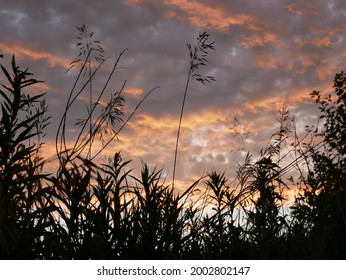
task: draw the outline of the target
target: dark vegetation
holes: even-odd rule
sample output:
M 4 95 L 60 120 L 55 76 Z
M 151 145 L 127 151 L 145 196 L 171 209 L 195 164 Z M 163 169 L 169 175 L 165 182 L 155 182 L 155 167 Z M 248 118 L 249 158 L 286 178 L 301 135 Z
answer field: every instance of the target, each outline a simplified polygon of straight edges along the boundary
M 82 52 L 72 65 L 80 68 L 76 82 L 71 91 L 56 136 L 56 147 L 59 166 L 56 174 L 44 174 L 45 159 L 40 157 L 45 128 L 49 122 L 44 96 L 30 94 L 30 88 L 41 82 L 33 78 L 32 74 L 18 66 L 13 55 L 10 69 L 2 68 L 0 143 L 0 255 L 2 259 L 226 259 L 346 259 L 346 76 L 343 72 L 336 74 L 333 87 L 334 93 L 326 97 L 314 91 L 311 95 L 320 108 L 322 127 L 307 127 L 306 134 L 299 138 L 294 125 L 294 120 L 287 107 L 283 106 L 276 116 L 280 128 L 271 138 L 270 144 L 255 157 L 247 154 L 244 163 L 239 163 L 235 180 L 226 179 L 225 174 L 212 171 L 195 182 L 182 193 L 178 193 L 173 186 L 165 182 L 161 171 L 143 164 L 140 175 L 134 177 L 118 151 L 107 165 L 95 165 L 95 158 L 120 132 L 149 93 L 140 102 L 128 119 L 123 120 L 124 99 L 122 92 L 126 82 L 105 102 L 100 102 L 124 52 L 120 54 L 104 86 L 96 95 L 92 82 L 106 59 L 103 55 L 103 49 L 84 24 L 78 29 L 80 33 L 78 44 Z M 203 76 L 197 73 L 200 67 L 206 64 L 207 51 L 213 46 L 207 42 L 208 34 L 204 33 L 199 36 L 196 46 L 188 45 L 190 53 L 190 69 L 183 104 L 188 90 L 189 81 L 194 80 L 204 83 L 212 81 L 213 77 Z M 87 117 L 77 123 L 80 131 L 73 147 L 68 147 L 66 139 L 67 117 L 75 100 L 84 91 L 88 91 L 91 101 L 88 106 Z M 285 192 L 295 186 L 299 191 L 292 206 L 287 206 Z M 93 150 L 93 142 L 99 138 L 104 140 L 101 150 Z M 247 135 L 238 133 L 239 140 Z M 102 139 L 106 134 L 110 140 Z M 183 106 L 179 126 L 182 119 Z M 176 154 L 178 150 L 178 135 Z

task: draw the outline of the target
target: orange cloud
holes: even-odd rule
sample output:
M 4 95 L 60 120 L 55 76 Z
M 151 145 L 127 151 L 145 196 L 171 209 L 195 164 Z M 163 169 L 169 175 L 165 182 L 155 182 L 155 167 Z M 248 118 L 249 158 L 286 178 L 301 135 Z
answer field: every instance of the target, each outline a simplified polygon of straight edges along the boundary
M 45 60 L 49 63 L 50 67 L 54 67 L 58 65 L 62 66 L 67 69 L 70 65 L 70 61 L 69 60 L 59 56 L 46 52 L 32 50 L 21 46 L 17 44 L 8 45 L 2 44 L 0 44 L 0 50 L 4 53 L 10 54 L 11 56 L 14 52 L 16 56 L 20 56 L 28 58 L 32 60 Z
M 279 94 L 279 96 L 267 96 L 263 97 L 255 102 L 251 101 L 251 100 L 245 104 L 245 111 L 250 112 L 248 111 L 253 112 L 258 113 L 256 112 L 272 111 L 276 109 L 276 108 L 279 109 L 282 104 L 282 98 Z
M 324 38 L 319 38 L 315 40 L 314 44 L 317 46 L 321 48 L 327 47 L 331 47 L 332 46 L 332 42 L 331 42 L 329 37 L 322 37 Z
M 250 21 L 253 21 L 251 17 L 245 14 L 241 14 L 229 16 L 224 13 L 223 9 L 216 7 L 211 7 L 196 1 L 178 0 L 166 0 L 162 2 L 166 5 L 175 7 L 183 11 L 187 14 L 187 19 L 192 25 L 205 27 L 217 30 L 221 32 L 227 32 L 231 26 L 236 25 L 243 25 Z
M 260 46 L 262 47 L 266 45 L 274 42 L 277 40 L 277 36 L 275 34 L 268 32 L 264 32 L 264 33 L 256 35 L 246 36 L 242 36 L 242 37 L 239 43 L 242 47 L 249 48 L 256 46 Z
M 145 91 L 141 88 L 133 87 L 126 87 L 124 90 L 125 93 L 130 95 L 136 98 L 139 98 L 144 92 Z
M 178 120 L 168 115 L 157 119 L 150 115 L 146 114 L 136 116 L 136 120 L 128 124 L 127 133 L 120 135 L 119 149 L 120 148 L 135 157 L 155 157 L 155 164 L 163 165 L 173 160 L 177 129 L 178 124 Z M 224 138 L 228 133 L 229 121 L 227 115 L 213 110 L 206 110 L 202 112 L 186 114 L 183 120 L 179 148 L 180 160 L 178 164 L 185 165 L 187 160 L 183 161 L 185 157 L 197 156 L 195 149 L 202 153 L 206 153 L 216 149 L 225 150 L 221 147 L 224 142 Z
M 288 13 L 294 14 L 299 16 L 306 15 L 315 15 L 319 13 L 319 12 L 316 6 L 313 2 L 308 2 L 301 5 L 300 5 L 296 3 L 292 3 L 288 4 L 283 7 Z
M 160 3 L 158 4 L 170 7 L 175 8 L 185 13 L 185 16 L 179 16 L 179 14 L 174 11 L 168 11 L 164 17 L 167 19 L 173 19 L 181 21 L 187 21 L 192 25 L 216 30 L 220 32 L 228 32 L 230 27 L 234 25 L 243 25 L 250 24 L 254 21 L 249 15 L 243 14 L 237 14 L 229 15 L 225 14 L 224 9 L 217 7 L 212 7 L 197 1 L 179 0 L 166 0 L 158 2 Z M 159 3 L 155 1 L 135 0 L 126 0 L 127 4 L 135 6 L 140 6 L 146 2 L 150 2 L 156 5 Z M 252 25 L 253 28 L 255 25 Z

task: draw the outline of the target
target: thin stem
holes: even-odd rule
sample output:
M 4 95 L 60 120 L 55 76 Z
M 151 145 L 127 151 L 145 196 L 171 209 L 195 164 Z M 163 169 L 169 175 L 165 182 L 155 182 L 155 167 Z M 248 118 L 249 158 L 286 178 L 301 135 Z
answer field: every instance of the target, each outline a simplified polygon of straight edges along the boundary
M 126 125 L 130 120 L 141 105 L 145 100 L 154 90 L 158 88 L 159 87 L 155 87 L 147 93 L 137 105 L 130 115 L 122 125 L 117 132 L 114 133 L 114 134 L 102 148 L 96 153 L 95 154 L 91 159 L 92 160 L 93 160 L 109 145 L 118 135 L 121 131 Z
M 176 141 L 174 159 L 173 170 L 172 187 L 174 187 L 175 180 L 176 166 L 177 161 L 178 149 L 180 134 L 182 121 L 184 110 L 187 93 L 190 81 L 191 73 L 192 73 L 192 69 L 190 66 L 189 72 L 187 78 L 184 94 L 181 110 L 180 115 L 178 128 Z
M 59 154 L 63 151 L 66 152 L 67 148 L 66 143 L 65 131 L 66 127 L 66 122 L 67 114 L 68 110 L 87 85 L 90 79 L 84 84 L 81 90 L 80 89 L 74 98 L 73 94 L 79 81 L 86 64 L 87 64 L 87 60 L 90 55 L 89 51 L 86 59 L 85 59 L 76 79 L 72 88 L 69 95 L 66 105 L 64 113 L 60 121 L 56 135 L 56 150 L 57 154 L 60 158 Z M 89 78 L 92 78 L 96 73 L 103 63 L 100 63 L 100 64 L 94 72 L 92 76 Z M 59 152 L 58 141 L 59 135 L 61 132 L 60 145 L 60 150 Z
M 83 150 L 85 146 L 90 141 L 89 146 L 90 144 L 92 145 L 94 133 L 92 133 L 93 127 L 91 124 L 90 131 L 89 139 L 84 145 L 83 142 L 85 138 L 82 140 L 80 144 L 77 143 L 79 143 L 82 136 L 82 134 L 86 126 L 88 120 L 90 123 L 92 114 L 96 108 L 96 106 L 103 95 L 109 84 L 111 79 L 112 78 L 122 56 L 127 49 L 126 49 L 122 51 L 114 64 L 112 69 L 110 73 L 107 78 L 107 80 L 104 85 L 94 106 L 92 106 L 90 111 L 87 117 L 86 121 L 80 130 L 79 134 L 76 140 L 73 149 L 72 147 L 71 155 L 75 153 L 79 150 Z M 90 83 L 93 76 L 93 75 L 89 78 L 88 82 Z M 90 153 L 90 159 L 92 158 Z
M 206 44 L 209 34 L 205 32 L 199 34 L 197 38 L 198 44 L 192 47 L 191 44 L 187 44 L 189 50 L 190 60 L 190 65 L 186 83 L 182 105 L 180 115 L 177 134 L 174 159 L 173 170 L 172 187 L 174 187 L 176 170 L 178 150 L 180 135 L 182 121 L 186 99 L 190 80 L 194 79 L 199 82 L 200 82 L 204 85 L 207 82 L 213 81 L 215 80 L 213 76 L 203 76 L 197 73 L 193 73 L 197 70 L 202 66 L 206 66 L 207 61 L 206 57 L 208 53 L 208 49 L 214 50 L 213 42 L 209 44 Z
M 87 154 L 87 158 L 91 159 L 92 147 L 92 114 L 93 100 L 92 102 L 93 96 L 92 86 L 91 73 L 91 60 L 89 56 L 88 65 L 88 73 L 90 81 L 89 86 L 89 112 L 90 116 L 89 123 L 89 149 Z M 89 43 L 87 43 L 87 44 L 87 50 L 89 53 L 90 49 Z

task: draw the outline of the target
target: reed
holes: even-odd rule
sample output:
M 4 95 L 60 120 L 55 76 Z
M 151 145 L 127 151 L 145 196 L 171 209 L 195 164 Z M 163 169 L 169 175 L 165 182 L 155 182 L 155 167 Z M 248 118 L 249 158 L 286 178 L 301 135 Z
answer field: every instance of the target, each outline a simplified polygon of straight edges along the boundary
M 110 100 L 101 111 L 99 101 L 89 104 L 86 118 L 78 124 L 81 131 L 70 148 L 66 141 L 67 117 L 77 97 L 88 87 L 90 99 L 102 99 L 109 79 L 98 93 L 91 83 L 106 59 L 90 71 L 92 47 L 88 46 L 85 52 L 86 57 L 81 61 L 75 84 L 71 90 L 56 136 L 56 144 L 59 168 L 56 174 L 44 174 L 45 160 L 39 156 L 44 143 L 45 129 L 49 122 L 48 109 L 44 101 L 44 94 L 34 95 L 29 93 L 32 86 L 42 81 L 34 79 L 29 71 L 20 69 L 13 55 L 9 68 L 1 64 L 2 82 L 0 92 L 1 113 L 0 128 L 0 258 L 6 259 L 344 259 L 346 250 L 346 206 L 345 141 L 345 99 L 346 78 L 343 72 L 336 75 L 334 83 L 335 96 L 324 97 L 318 92 L 313 92 L 312 97 L 320 107 L 321 117 L 324 121 L 320 127 L 308 127 L 303 137 L 298 137 L 294 121 L 287 107 L 283 106 L 276 116 L 280 129 L 269 138 L 268 145 L 256 156 L 247 153 L 243 163 L 238 163 L 234 179 L 227 178 L 225 174 L 212 171 L 202 176 L 182 192 L 177 192 L 177 186 L 166 182 L 162 169 L 143 163 L 140 174 L 135 176 L 128 166 L 131 161 L 124 161 L 119 151 L 104 165 L 96 164 L 95 159 L 110 142 L 97 151 L 90 148 L 105 127 L 110 127 L 113 141 L 151 92 L 146 95 L 126 120 L 122 121 L 123 91 L 125 83 L 121 84 L 120 89 L 110 96 Z M 207 44 L 208 33 L 201 33 L 196 47 L 188 45 L 190 52 L 190 66 L 177 134 L 175 165 L 177 157 L 179 137 L 184 106 L 190 80 L 195 79 L 203 83 L 214 78 L 201 76 L 194 71 L 205 65 L 207 50 L 213 49 L 213 43 Z M 293 186 L 299 189 L 292 206 L 286 203 L 286 191 Z M 113 77 L 124 52 L 121 52 L 108 78 Z M 77 86 L 84 72 L 86 80 Z

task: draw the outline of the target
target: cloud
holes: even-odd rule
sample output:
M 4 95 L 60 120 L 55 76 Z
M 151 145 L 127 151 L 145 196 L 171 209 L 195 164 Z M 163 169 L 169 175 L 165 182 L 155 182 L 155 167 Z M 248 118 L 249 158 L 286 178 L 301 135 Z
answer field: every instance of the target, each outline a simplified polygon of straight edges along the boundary
M 48 66 L 53 68 L 54 67 L 61 66 L 64 68 L 68 69 L 70 65 L 70 61 L 64 57 L 58 56 L 54 54 L 42 51 L 38 51 L 27 48 L 18 44 L 5 45 L 0 43 L 0 47 L 1 51 L 9 56 L 13 54 L 14 50 L 16 55 L 19 59 L 25 58 L 33 61 L 42 60 L 46 62 L 47 62 Z
M 244 127 L 250 132 L 247 147 L 256 154 L 275 130 L 273 115 L 284 101 L 299 118 L 299 124 L 304 125 L 304 120 L 314 122 L 318 111 L 308 95 L 314 90 L 331 91 L 333 75 L 346 67 L 346 27 L 344 23 L 346 7 L 345 1 L 297 1 L 279 0 L 241 1 L 133 0 L 115 1 L 111 0 L 97 1 L 39 1 L 39 8 L 23 0 L 13 1 L 2 1 L 0 23 L 2 27 L 1 52 L 6 54 L 1 63 L 8 63 L 8 55 L 16 53 L 18 64 L 34 73 L 37 79 L 46 81 L 43 87 L 34 90 L 48 91 L 46 96 L 53 123 L 48 129 L 47 142 L 53 141 L 58 123 L 78 71 L 64 72 L 79 53 L 75 46 L 77 32 L 75 27 L 85 22 L 94 33 L 94 39 L 100 40 L 105 49 L 108 60 L 93 82 L 95 95 L 100 90 L 112 63 L 123 49 L 128 48 L 124 55 L 105 95 L 117 91 L 127 81 L 124 91 L 126 116 L 131 113 L 145 93 L 158 86 L 141 106 L 121 134 L 118 142 L 114 142 L 104 155 L 110 155 L 118 150 L 122 150 L 127 159 L 133 159 L 133 164 L 140 168 L 141 160 L 164 167 L 167 174 L 171 176 L 177 126 L 189 63 L 189 58 L 186 42 L 194 44 L 199 31 L 207 30 L 217 49 L 208 55 L 208 63 L 198 73 L 215 75 L 216 82 L 203 86 L 191 80 L 187 97 L 178 160 L 178 181 L 182 182 L 199 176 L 210 169 L 226 170 L 231 177 L 238 161 L 243 159 L 241 153 L 230 153 L 242 147 L 230 135 L 229 130 L 234 116 L 238 116 Z M 88 91 L 75 104 L 69 116 L 70 130 L 77 115 L 84 115 L 88 102 Z
M 231 15 L 225 12 L 224 6 L 218 6 L 213 3 L 207 3 L 205 4 L 198 1 L 176 0 L 166 0 L 158 2 L 149 0 L 127 0 L 126 3 L 134 6 L 155 5 L 165 10 L 163 16 L 164 19 L 176 21 L 176 20 L 186 22 L 196 27 L 201 28 L 201 27 L 225 33 L 228 33 L 232 26 L 243 25 L 248 25 L 255 29 L 255 25 L 251 16 L 245 13 L 235 13 Z
M 144 91 L 142 88 L 132 87 L 127 87 L 124 89 L 124 93 L 128 94 L 138 99 L 139 98 L 143 95 Z
M 277 40 L 277 36 L 274 34 L 268 32 L 263 34 L 242 36 L 239 42 L 239 45 L 246 48 L 249 48 L 257 46 L 264 47 L 262 46 L 268 45 L 273 43 Z
M 184 12 L 184 14 L 181 18 L 178 14 L 173 14 L 166 16 L 166 18 L 182 20 L 187 20 L 191 24 L 195 26 L 207 28 L 216 30 L 222 32 L 226 32 L 234 25 L 244 25 L 246 22 L 251 21 L 251 17 L 245 14 L 238 14 L 231 16 L 225 14 L 221 7 L 214 7 L 210 5 L 206 5 L 196 1 L 178 0 L 164 0 L 162 4 L 176 8 L 180 11 Z

